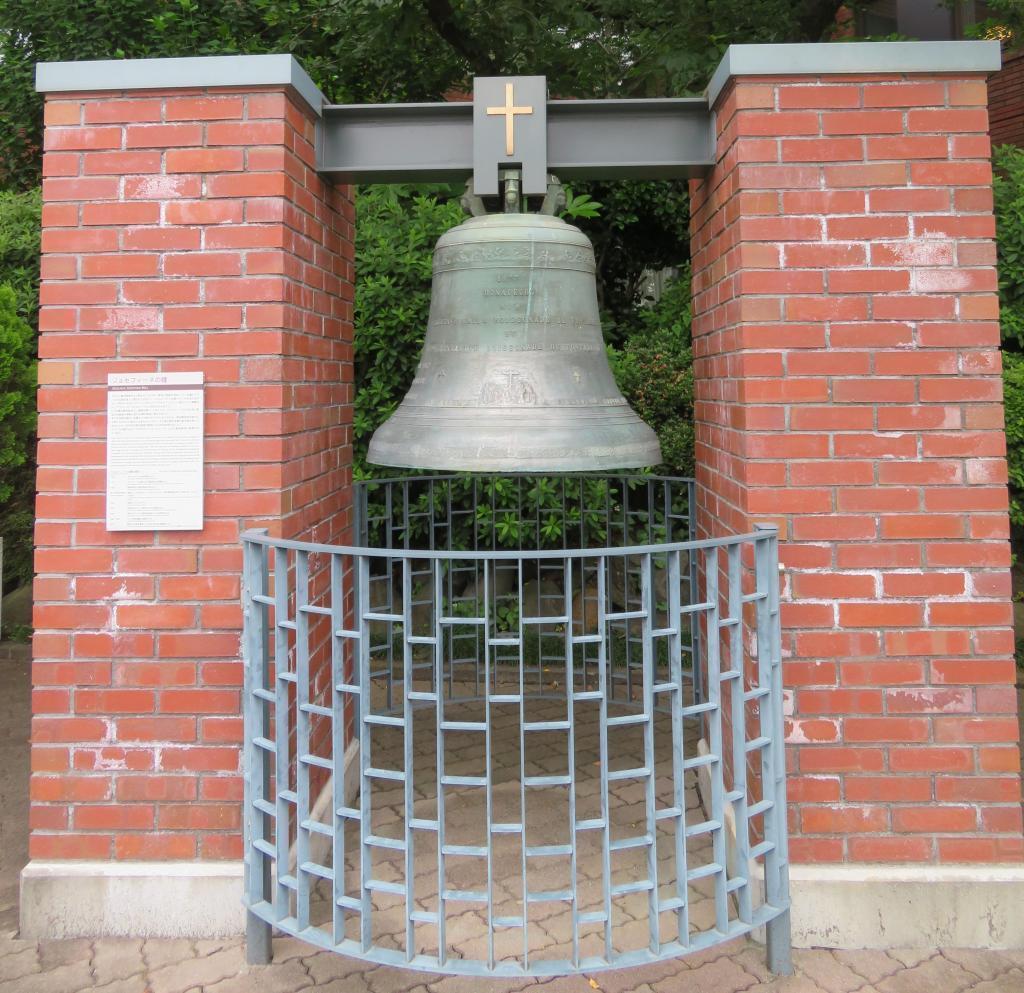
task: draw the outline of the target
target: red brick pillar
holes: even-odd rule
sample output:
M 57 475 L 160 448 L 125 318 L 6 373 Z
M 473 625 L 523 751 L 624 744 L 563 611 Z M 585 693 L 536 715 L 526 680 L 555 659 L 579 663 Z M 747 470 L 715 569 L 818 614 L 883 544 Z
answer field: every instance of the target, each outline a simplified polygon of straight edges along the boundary
M 911 913 L 897 885 L 974 885 L 983 902 L 959 914 L 976 922 L 992 905 L 982 877 L 1010 882 L 1021 899 L 1021 817 L 998 315 L 985 74 L 983 50 L 910 45 L 842 46 L 781 46 L 774 61 L 753 45 L 732 49 L 710 90 L 717 121 L 717 165 L 707 178 L 693 183 L 694 342 L 700 531 L 710 535 L 749 530 L 756 521 L 777 523 L 782 541 L 784 679 L 787 689 L 789 783 L 797 938 L 813 943 L 900 943 L 915 927 L 902 918 L 953 914 L 950 892 L 922 890 Z M 978 944 L 973 934 L 949 925 L 947 944 Z M 992 911 L 1019 933 L 1009 904 Z M 952 863 L 984 863 L 975 870 L 942 868 Z
M 288 537 L 343 542 L 350 524 L 351 327 L 353 206 L 348 188 L 331 188 L 315 172 L 314 133 L 322 99 L 290 57 L 77 64 L 46 96 L 42 262 L 31 847 L 22 917 L 26 932 L 212 933 L 240 928 L 240 532 L 256 525 Z M 205 526 L 201 532 L 107 532 L 104 521 L 106 380 L 111 371 L 202 371 L 205 375 Z M 181 860 L 182 865 L 126 869 L 135 882 L 175 878 L 177 890 L 148 890 L 151 906 L 117 910 L 104 925 L 92 905 L 121 860 Z M 160 88 L 176 70 L 189 88 Z M 69 875 L 61 860 L 93 860 Z

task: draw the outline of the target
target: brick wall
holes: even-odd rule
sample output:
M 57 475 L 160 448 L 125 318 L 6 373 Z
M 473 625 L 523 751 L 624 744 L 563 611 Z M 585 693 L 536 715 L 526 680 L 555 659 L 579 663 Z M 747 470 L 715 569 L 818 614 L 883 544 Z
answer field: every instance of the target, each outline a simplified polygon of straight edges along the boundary
M 1002 69 L 989 79 L 989 105 L 991 138 L 994 144 L 1011 144 L 1024 147 L 1024 48 L 1016 52 L 1004 52 Z
M 759 520 L 778 524 L 783 545 L 783 644 L 794 861 L 1015 861 L 1022 855 L 1002 403 L 985 82 L 981 77 L 740 78 L 717 100 L 718 165 L 706 180 L 693 182 L 694 335 L 699 522 L 702 535 L 746 531 Z
M 40 363 L 31 857 L 38 859 L 240 858 L 240 532 L 252 525 L 286 536 L 343 542 L 349 523 L 351 391 L 352 204 L 348 189 L 327 186 L 314 172 L 313 119 L 305 104 L 280 88 L 61 95 L 46 101 Z M 206 414 L 206 525 L 200 532 L 108 533 L 104 528 L 105 386 L 108 371 L 204 371 Z

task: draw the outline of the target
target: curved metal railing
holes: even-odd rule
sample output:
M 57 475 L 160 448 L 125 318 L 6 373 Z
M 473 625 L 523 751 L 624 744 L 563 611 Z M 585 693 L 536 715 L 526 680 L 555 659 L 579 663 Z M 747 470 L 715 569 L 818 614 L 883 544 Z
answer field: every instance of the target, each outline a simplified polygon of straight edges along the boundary
M 770 965 L 783 972 L 788 956 L 788 886 L 778 608 L 777 537 L 773 528 L 711 540 L 693 537 L 693 481 L 622 475 L 577 477 L 414 477 L 357 484 L 357 544 L 336 546 L 244 534 L 245 892 L 253 959 L 266 955 L 270 925 L 319 945 L 375 962 L 434 971 L 497 976 L 554 974 L 628 966 L 683 954 L 768 926 Z

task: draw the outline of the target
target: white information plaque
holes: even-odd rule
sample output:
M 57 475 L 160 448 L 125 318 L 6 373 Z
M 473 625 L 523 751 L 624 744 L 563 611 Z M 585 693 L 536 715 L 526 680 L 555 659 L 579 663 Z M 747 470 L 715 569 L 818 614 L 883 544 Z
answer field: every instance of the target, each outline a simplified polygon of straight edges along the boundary
M 107 428 L 106 527 L 107 531 L 201 530 L 203 526 L 203 372 L 172 372 L 164 373 L 108 373 Z

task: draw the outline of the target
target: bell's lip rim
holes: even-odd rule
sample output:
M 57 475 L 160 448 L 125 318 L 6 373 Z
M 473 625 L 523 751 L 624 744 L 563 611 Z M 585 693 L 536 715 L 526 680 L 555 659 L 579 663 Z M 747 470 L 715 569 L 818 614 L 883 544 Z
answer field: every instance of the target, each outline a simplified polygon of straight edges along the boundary
M 628 470 L 652 469 L 663 464 L 663 453 L 656 437 L 652 440 L 634 444 L 631 451 L 620 450 L 618 454 L 586 457 L 578 455 L 560 460 L 552 460 L 523 453 L 512 455 L 493 455 L 467 460 L 438 451 L 421 456 L 428 464 L 411 462 L 408 450 L 397 443 L 385 440 L 375 445 L 372 437 L 365 458 L 371 464 L 388 468 L 419 470 L 427 475 L 468 473 L 475 474 L 528 475 L 545 474 L 605 474 Z

